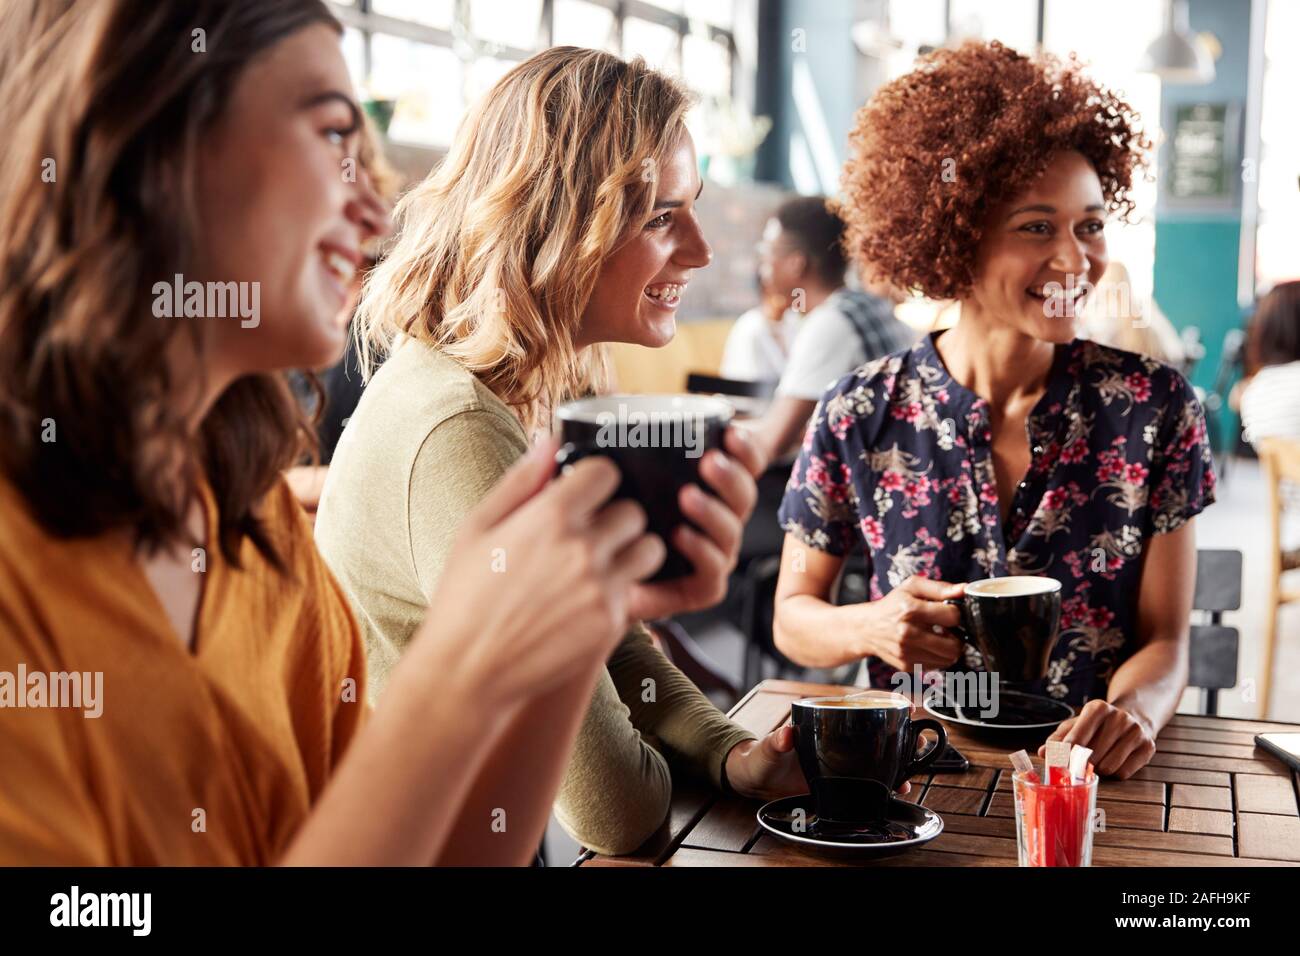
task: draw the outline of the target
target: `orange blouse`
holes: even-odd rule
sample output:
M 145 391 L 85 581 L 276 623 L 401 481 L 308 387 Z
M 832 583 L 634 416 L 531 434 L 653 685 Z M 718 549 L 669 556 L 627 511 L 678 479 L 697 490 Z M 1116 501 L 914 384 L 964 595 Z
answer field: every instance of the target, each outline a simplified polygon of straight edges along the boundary
M 283 482 L 266 497 L 261 517 L 289 572 L 280 575 L 247 540 L 241 550 L 242 571 L 224 562 L 214 542 L 205 552 L 205 578 L 192 651 L 178 637 L 128 543 L 118 535 L 64 541 L 39 527 L 15 487 L 0 478 L 0 865 L 213 865 L 274 863 L 291 841 L 365 717 L 365 666 L 362 645 L 347 603 L 315 548 L 306 517 Z M 210 529 L 217 525 L 216 506 L 207 488 L 203 494 Z

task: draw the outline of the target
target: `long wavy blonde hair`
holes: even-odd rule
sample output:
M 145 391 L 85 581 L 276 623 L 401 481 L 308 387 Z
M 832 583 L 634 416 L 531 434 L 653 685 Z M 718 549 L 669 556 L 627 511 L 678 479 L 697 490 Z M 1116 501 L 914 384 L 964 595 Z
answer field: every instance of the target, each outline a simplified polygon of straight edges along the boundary
M 609 377 L 604 347 L 575 348 L 575 336 L 602 264 L 653 206 L 657 170 L 666 162 L 681 132 L 690 97 L 676 82 L 637 59 L 628 63 L 602 51 L 557 46 L 534 56 L 507 73 L 464 118 L 446 160 L 400 200 L 395 211 L 398 239 L 367 281 L 353 324 L 366 377 L 400 336 L 421 340 L 459 361 L 514 410 L 528 428 L 538 428 L 556 403 L 604 388 Z

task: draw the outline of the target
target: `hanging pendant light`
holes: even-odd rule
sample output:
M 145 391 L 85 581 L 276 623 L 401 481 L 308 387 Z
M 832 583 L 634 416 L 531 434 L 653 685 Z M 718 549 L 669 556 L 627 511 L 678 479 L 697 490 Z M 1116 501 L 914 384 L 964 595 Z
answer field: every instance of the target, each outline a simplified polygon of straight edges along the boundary
M 1138 65 L 1139 71 L 1155 73 L 1167 84 L 1201 84 L 1213 81 L 1215 74 L 1213 58 L 1200 40 L 1189 29 L 1188 0 L 1168 0 L 1164 30 L 1147 48 Z

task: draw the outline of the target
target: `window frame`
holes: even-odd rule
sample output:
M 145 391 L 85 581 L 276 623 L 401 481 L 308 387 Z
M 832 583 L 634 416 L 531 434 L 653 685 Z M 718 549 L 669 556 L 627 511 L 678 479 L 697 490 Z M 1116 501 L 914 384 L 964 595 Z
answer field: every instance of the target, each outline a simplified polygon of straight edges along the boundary
M 368 81 L 373 69 L 372 40 L 377 33 L 455 50 L 470 36 L 470 0 L 456 0 L 454 11 L 453 29 L 449 30 L 373 12 L 371 0 L 356 0 L 351 4 L 326 0 L 327 7 L 344 26 L 359 31 L 362 41 L 362 73 Z M 685 62 L 685 40 L 693 31 L 725 46 L 729 61 L 729 95 L 734 98 L 740 93 L 741 73 L 734 24 L 728 29 L 658 6 L 646 0 L 582 0 L 612 12 L 614 37 L 619 50 L 623 50 L 623 32 L 625 19 L 634 18 L 668 27 L 677 34 L 677 56 L 679 64 Z M 472 60 L 462 56 L 463 89 L 468 88 L 473 61 L 481 55 L 518 63 L 554 44 L 554 0 L 542 0 L 536 49 L 532 50 L 471 38 L 471 42 L 479 45 Z M 445 144 L 414 144 L 436 149 L 445 149 Z M 678 77 L 691 88 L 690 78 L 681 73 Z

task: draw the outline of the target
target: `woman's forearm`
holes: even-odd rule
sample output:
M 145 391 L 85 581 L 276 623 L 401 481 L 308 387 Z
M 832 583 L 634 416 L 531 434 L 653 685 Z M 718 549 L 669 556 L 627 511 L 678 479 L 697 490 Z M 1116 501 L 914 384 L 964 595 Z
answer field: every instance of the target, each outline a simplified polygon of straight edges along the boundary
M 836 606 L 813 594 L 794 594 L 777 601 L 774 625 L 774 640 L 779 650 L 795 663 L 808 667 L 829 668 L 857 661 L 871 653 L 860 621 L 863 605 Z
M 1116 670 L 1109 684 L 1107 700 L 1146 723 L 1153 737 L 1165 726 L 1174 714 L 1187 683 L 1188 674 L 1187 641 L 1176 636 L 1152 639 Z
M 1189 624 L 1196 574 L 1196 553 L 1194 519 L 1190 519 L 1173 531 L 1154 535 L 1147 543 L 1143 559 L 1143 570 L 1137 605 L 1136 650 L 1112 675 L 1107 691 L 1107 702 L 1127 713 L 1143 725 L 1151 744 L 1175 712 L 1188 678 Z
M 383 702 L 359 732 L 310 815 L 279 862 L 284 865 L 431 865 L 439 858 L 473 782 L 519 708 L 497 709 L 485 705 L 476 683 L 450 670 L 434 670 L 448 662 L 424 660 L 415 649 L 393 675 Z M 432 686 L 426 674 L 439 673 L 441 686 Z
M 682 671 L 677 668 L 654 644 L 643 626 L 637 625 L 625 637 L 607 663 L 609 674 L 635 730 L 656 740 L 692 772 L 717 786 L 721 784 L 723 764 L 734 745 L 755 736 L 727 718 Z

